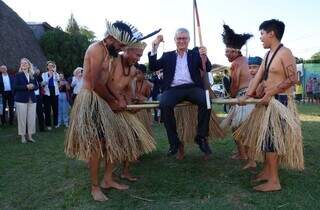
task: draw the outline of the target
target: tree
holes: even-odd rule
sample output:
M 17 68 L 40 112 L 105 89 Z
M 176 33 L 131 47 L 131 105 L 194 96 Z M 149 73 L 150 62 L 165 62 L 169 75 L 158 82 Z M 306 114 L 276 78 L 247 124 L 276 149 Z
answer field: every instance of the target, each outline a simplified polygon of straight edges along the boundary
M 67 75 L 71 75 L 74 69 L 79 66 L 83 66 L 83 61 L 86 50 L 90 44 L 90 42 L 87 37 L 79 33 L 77 34 L 71 34 L 63 32 L 61 29 L 57 28 L 48 32 L 40 39 L 40 44 L 47 58 L 56 62 L 58 71 L 63 72 Z
M 68 19 L 68 24 L 66 28 L 66 32 L 72 35 L 77 34 L 81 33 L 80 32 L 80 30 L 79 25 L 78 25 L 76 20 L 75 19 L 73 14 L 71 12 L 71 16 L 69 20 Z
M 320 51 L 312 55 L 311 60 L 320 60 Z
M 91 43 L 94 42 L 96 37 L 94 32 L 90 30 L 85 26 L 80 26 L 80 34 L 81 34 L 87 37 L 87 38 Z

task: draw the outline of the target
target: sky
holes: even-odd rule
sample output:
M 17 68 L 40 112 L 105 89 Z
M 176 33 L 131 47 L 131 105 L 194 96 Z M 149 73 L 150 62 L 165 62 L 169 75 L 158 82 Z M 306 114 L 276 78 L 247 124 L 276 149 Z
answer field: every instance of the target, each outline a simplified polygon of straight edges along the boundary
M 207 47 L 208 52 L 208 56 L 212 63 L 230 65 L 224 55 L 224 51 L 225 47 L 222 41 L 221 34 L 223 30 L 222 25 L 226 23 L 238 33 L 250 33 L 255 36 L 249 40 L 247 45 L 248 51 L 245 45 L 242 49 L 243 55 L 258 56 L 263 57 L 266 52 L 262 47 L 260 40 L 259 25 L 265 20 L 276 18 L 286 23 L 286 27 L 282 42 L 286 46 L 290 48 L 295 56 L 308 59 L 315 53 L 320 51 L 320 1 L 308 0 L 232 0 L 197 0 L 198 9 L 200 17 L 203 45 Z M 159 48 L 159 57 L 163 51 L 175 50 L 174 35 L 177 28 L 184 27 L 190 30 L 191 40 L 188 48 L 193 48 L 194 44 L 193 39 L 193 0 L 90 0 L 90 1 L 78 0 L 3 0 L 10 7 L 26 22 L 47 22 L 54 27 L 59 26 L 65 28 L 72 12 L 79 25 L 84 26 L 95 32 L 97 39 L 101 40 L 105 31 L 105 18 L 111 21 L 120 20 L 128 22 L 138 28 L 144 35 L 160 28 L 165 41 Z M 155 37 L 151 37 L 146 41 L 148 45 L 140 62 L 147 62 L 147 53 L 151 48 L 151 43 Z

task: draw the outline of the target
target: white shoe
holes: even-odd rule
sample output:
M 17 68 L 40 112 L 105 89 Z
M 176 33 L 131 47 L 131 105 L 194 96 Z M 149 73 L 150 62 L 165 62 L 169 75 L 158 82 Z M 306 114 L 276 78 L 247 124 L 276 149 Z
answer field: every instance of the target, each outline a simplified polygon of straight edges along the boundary
M 25 144 L 26 143 L 28 142 L 26 140 L 25 137 L 21 137 L 21 143 Z
M 35 143 L 35 140 L 32 138 L 30 138 L 27 140 L 33 143 Z
M 51 131 L 52 129 L 52 127 L 51 126 L 47 126 L 47 130 Z
M 56 125 L 55 128 L 59 128 L 60 126 L 61 125 Z

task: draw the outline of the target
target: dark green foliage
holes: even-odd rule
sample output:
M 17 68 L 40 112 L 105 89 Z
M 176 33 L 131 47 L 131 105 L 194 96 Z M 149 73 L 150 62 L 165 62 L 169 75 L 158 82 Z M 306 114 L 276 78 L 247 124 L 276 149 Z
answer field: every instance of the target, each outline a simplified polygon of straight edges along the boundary
M 41 38 L 40 43 L 43 50 L 47 58 L 56 62 L 58 72 L 63 72 L 68 75 L 71 75 L 74 69 L 79 66 L 83 66 L 83 60 L 86 50 L 90 44 L 90 42 L 86 36 L 79 33 L 73 35 L 66 33 L 59 29 L 55 29 L 48 32 Z

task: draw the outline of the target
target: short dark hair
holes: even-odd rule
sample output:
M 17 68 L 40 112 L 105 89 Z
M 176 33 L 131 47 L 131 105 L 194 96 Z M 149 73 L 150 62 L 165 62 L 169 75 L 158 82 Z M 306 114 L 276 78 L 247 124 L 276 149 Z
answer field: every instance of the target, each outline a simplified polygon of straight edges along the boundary
M 135 67 L 141 71 L 141 72 L 145 74 L 147 72 L 147 68 L 146 65 L 142 64 L 135 64 Z
M 273 31 L 275 34 L 276 37 L 280 42 L 282 38 L 284 33 L 285 28 L 285 24 L 281 21 L 274 19 L 270 19 L 272 20 L 267 20 L 261 23 L 259 27 L 259 30 L 265 30 L 267 32 Z

